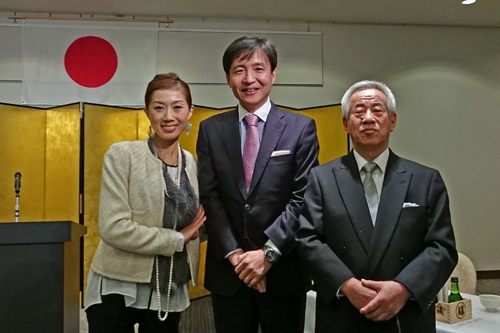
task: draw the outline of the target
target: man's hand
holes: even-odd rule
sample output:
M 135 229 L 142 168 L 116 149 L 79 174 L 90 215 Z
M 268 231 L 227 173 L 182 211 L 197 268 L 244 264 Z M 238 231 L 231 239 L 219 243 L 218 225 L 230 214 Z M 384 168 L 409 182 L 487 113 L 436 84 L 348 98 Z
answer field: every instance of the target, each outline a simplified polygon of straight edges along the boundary
M 364 280 L 361 281 L 363 287 L 370 288 L 376 291 L 377 293 L 376 297 L 365 306 L 360 309 L 360 313 L 366 316 L 366 317 L 375 321 L 381 321 L 388 320 L 397 314 L 410 296 L 410 293 L 406 287 L 400 283 L 395 281 L 380 281 Z
M 262 279 L 271 267 L 271 265 L 264 257 L 264 253 L 262 249 L 250 251 L 244 253 L 239 256 L 239 261 L 235 267 L 235 272 L 239 277 L 247 286 L 252 287 L 256 287 L 258 282 Z M 260 292 L 262 289 L 262 285 L 258 289 Z M 264 292 L 265 290 L 265 284 L 264 286 Z
M 228 259 L 235 268 L 240 261 L 240 257 L 243 253 L 244 255 L 244 251 L 240 250 L 238 250 L 232 253 L 228 256 Z
M 266 276 L 264 275 L 255 285 L 253 288 L 257 290 L 261 293 L 265 293 L 266 291 Z
M 344 283 L 341 289 L 342 294 L 347 297 L 353 306 L 357 308 L 358 310 L 362 308 L 366 305 L 370 303 L 377 295 L 377 291 L 371 288 L 362 285 L 361 281 L 353 277 L 351 277 Z

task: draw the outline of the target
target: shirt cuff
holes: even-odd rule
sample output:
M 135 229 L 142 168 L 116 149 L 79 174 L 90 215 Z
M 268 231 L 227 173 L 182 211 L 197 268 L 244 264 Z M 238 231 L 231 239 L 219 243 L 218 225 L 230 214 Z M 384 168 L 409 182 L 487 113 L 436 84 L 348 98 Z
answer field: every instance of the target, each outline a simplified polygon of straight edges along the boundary
M 337 291 L 336 295 L 339 300 L 340 298 L 346 296 L 342 293 L 341 289 L 345 283 L 345 281 L 339 288 Z
M 178 232 L 178 240 L 175 252 L 182 252 L 184 248 L 184 237 L 182 233 L 180 232 Z
M 241 250 L 243 249 L 240 248 L 236 249 L 228 253 L 224 258 L 227 258 L 232 254 L 238 251 L 243 251 Z
M 266 243 L 265 245 L 270 247 L 280 256 L 282 256 L 282 254 L 273 242 L 269 239 Z

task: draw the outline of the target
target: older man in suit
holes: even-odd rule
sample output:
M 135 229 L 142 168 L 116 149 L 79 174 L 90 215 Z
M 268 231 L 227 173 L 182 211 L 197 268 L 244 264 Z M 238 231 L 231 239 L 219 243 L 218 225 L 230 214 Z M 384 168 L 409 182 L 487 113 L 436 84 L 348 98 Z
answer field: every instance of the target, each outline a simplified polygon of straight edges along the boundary
M 349 88 L 342 99 L 343 124 L 352 141 L 354 150 L 349 154 L 312 170 L 308 182 L 297 238 L 299 251 L 317 286 L 316 332 L 435 332 L 435 296 L 456 265 L 457 257 L 446 188 L 438 171 L 399 157 L 389 149 L 389 136 L 396 126 L 395 99 L 387 85 L 374 81 L 361 81 Z
M 206 211 L 208 240 L 205 287 L 211 291 L 217 332 L 257 332 L 259 324 L 263 332 L 299 332 L 307 282 L 303 276 L 295 246 L 295 232 L 298 227 L 298 219 L 303 202 L 303 195 L 310 169 L 318 164 L 318 145 L 315 123 L 311 118 L 280 110 L 269 100 L 269 94 L 276 78 L 277 53 L 271 42 L 267 38 L 243 37 L 234 41 L 226 50 L 223 57 L 223 65 L 228 83 L 239 103 L 235 110 L 214 116 L 201 123 L 197 146 L 199 165 L 200 199 Z

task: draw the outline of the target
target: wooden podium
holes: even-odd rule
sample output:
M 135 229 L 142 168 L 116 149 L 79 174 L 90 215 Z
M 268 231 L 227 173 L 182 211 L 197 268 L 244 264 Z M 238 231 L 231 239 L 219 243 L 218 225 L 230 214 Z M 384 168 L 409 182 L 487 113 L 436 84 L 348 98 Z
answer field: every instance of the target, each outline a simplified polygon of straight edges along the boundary
M 85 226 L 69 221 L 39 222 L 0 223 L 0 332 L 5 333 L 31 332 L 64 333 L 79 333 L 79 319 L 80 263 L 81 259 L 80 246 L 80 239 L 86 232 Z

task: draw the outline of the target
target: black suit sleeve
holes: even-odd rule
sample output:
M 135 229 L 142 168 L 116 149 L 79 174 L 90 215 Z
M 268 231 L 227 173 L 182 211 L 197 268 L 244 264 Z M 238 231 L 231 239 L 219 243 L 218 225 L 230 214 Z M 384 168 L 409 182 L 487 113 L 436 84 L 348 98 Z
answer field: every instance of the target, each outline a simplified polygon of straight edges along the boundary
M 221 260 L 229 253 L 239 248 L 236 235 L 231 224 L 218 192 L 219 182 L 214 165 L 213 157 L 217 152 L 212 152 L 210 147 L 206 123 L 201 121 L 197 144 L 198 165 L 199 173 L 198 177 L 200 189 L 200 201 L 206 212 L 207 220 L 206 224 L 207 232 L 216 254 L 217 258 Z

